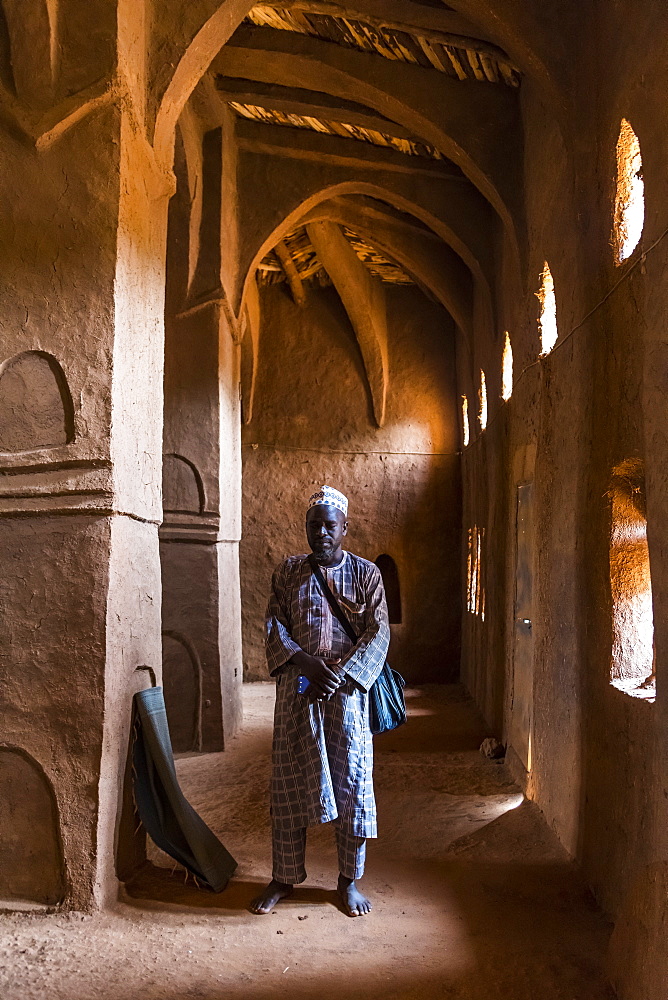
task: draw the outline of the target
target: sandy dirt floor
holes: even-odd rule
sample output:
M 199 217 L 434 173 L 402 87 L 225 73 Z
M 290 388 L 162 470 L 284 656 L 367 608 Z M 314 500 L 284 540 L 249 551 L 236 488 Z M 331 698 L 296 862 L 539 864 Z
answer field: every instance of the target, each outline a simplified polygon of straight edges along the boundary
M 152 869 L 123 894 L 113 911 L 91 915 L 10 914 L 0 917 L 0 996 L 5 1000 L 222 1000 L 226 998 L 334 998 L 358 996 L 368 1000 L 423 1000 L 610 1000 L 601 965 L 610 929 L 595 908 L 572 865 L 532 804 L 524 802 L 503 764 L 483 758 L 476 749 L 487 733 L 460 687 L 433 687 L 409 691 L 410 721 L 403 729 L 376 739 L 376 778 L 381 838 L 369 844 L 367 872 L 362 884 L 375 903 L 371 916 L 351 919 L 339 911 L 334 891 L 337 863 L 330 826 L 309 832 L 308 882 L 269 916 L 253 916 L 246 905 L 271 873 L 267 799 L 273 685 L 248 685 L 244 729 L 225 753 L 180 759 L 178 774 L 188 797 L 238 860 L 239 868 L 231 886 L 219 896 L 183 883 L 183 873 Z M 153 859 L 163 866 L 168 861 L 154 849 Z

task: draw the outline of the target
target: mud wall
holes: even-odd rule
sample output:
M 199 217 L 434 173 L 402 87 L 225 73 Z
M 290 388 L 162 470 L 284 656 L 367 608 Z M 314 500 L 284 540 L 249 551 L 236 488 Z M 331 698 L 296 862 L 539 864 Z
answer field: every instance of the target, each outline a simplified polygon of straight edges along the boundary
M 615 924 L 609 959 L 610 976 L 621 997 L 663 997 L 668 979 L 665 948 L 666 906 L 666 663 L 665 506 L 668 449 L 660 414 L 665 413 L 666 369 L 665 322 L 666 308 L 665 173 L 660 166 L 667 148 L 657 103 L 667 84 L 649 24 L 636 24 L 633 41 L 626 34 L 623 51 L 609 23 L 599 39 L 601 62 L 621 67 L 612 85 L 607 71 L 593 78 L 590 67 L 582 68 L 582 120 L 560 126 L 528 82 L 523 87 L 527 221 L 529 238 L 524 287 L 518 303 L 499 293 L 498 343 L 481 347 L 462 390 L 474 396 L 479 367 L 485 368 L 492 385 L 489 425 L 463 453 L 464 529 L 476 523 L 485 527 L 483 571 L 487 594 L 486 619 L 464 612 L 462 676 L 490 722 L 509 744 L 508 761 L 572 855 L 580 861 L 598 899 Z M 611 515 L 608 492 L 613 468 L 627 458 L 643 458 L 647 468 L 648 530 L 653 590 L 657 688 L 656 702 L 631 696 L 611 686 L 612 620 L 609 562 Z M 515 572 L 516 506 L 517 486 L 533 481 L 536 525 L 534 558 L 533 669 L 529 772 L 513 744 L 514 714 L 517 710 Z M 628 118 L 640 139 L 646 202 L 645 226 L 639 249 L 620 267 L 615 266 L 611 244 L 615 186 L 615 146 L 622 117 Z M 538 301 L 535 297 L 544 260 L 548 260 L 556 286 L 559 341 L 551 354 L 539 360 Z M 510 402 L 498 398 L 503 329 L 510 330 L 515 357 L 515 388 Z M 600 101 L 591 104 L 583 96 L 598 91 Z
M 457 675 L 459 655 L 459 561 L 460 493 L 454 373 L 453 328 L 447 315 L 416 289 L 389 288 L 387 304 L 389 327 L 389 386 L 386 423 L 381 429 L 375 426 L 359 348 L 338 296 L 332 288 L 309 290 L 305 307 L 296 307 L 282 285 L 262 289 L 259 361 L 253 419 L 243 430 L 243 535 L 241 545 L 242 605 L 245 677 L 250 680 L 266 678 L 262 626 L 272 571 L 285 555 L 305 551 L 304 523 L 306 499 L 316 486 L 327 481 L 350 496 L 350 531 L 345 547 L 372 561 L 384 552 L 397 563 L 402 603 L 402 623 L 392 626 L 391 660 L 411 681 L 448 680 Z

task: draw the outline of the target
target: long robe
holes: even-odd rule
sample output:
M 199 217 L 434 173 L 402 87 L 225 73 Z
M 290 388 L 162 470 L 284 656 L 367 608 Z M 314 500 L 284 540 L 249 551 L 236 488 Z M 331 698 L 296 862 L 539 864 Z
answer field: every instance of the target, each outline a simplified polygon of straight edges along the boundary
M 368 691 L 380 673 L 386 657 L 390 635 L 385 597 L 380 572 L 375 564 L 347 552 L 338 566 L 322 570 L 327 581 L 360 638 L 354 646 L 331 611 L 305 555 L 289 557 L 274 571 L 266 623 L 266 649 L 269 671 L 277 680 L 272 762 L 271 800 L 272 822 L 279 829 L 303 828 L 335 820 L 352 835 L 369 838 L 377 836 L 376 806 L 372 780 L 373 746 L 369 722 Z M 298 668 L 287 662 L 298 650 L 342 660 L 337 669 L 344 672 L 346 679 L 329 701 L 318 701 L 297 692 Z

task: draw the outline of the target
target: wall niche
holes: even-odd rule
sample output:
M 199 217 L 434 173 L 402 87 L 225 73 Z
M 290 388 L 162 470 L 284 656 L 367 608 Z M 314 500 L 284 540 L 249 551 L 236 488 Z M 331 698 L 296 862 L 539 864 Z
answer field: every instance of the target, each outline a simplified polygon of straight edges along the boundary
M 27 351 L 10 358 L 0 368 L 0 452 L 13 454 L 33 451 L 65 445 L 74 440 L 74 423 L 72 399 L 64 373 L 55 358 L 41 351 Z
M 0 900 L 6 903 L 23 901 L 51 905 L 61 902 L 64 894 L 64 866 L 55 798 L 51 787 L 39 764 L 26 753 L 18 748 L 0 746 Z
M 187 640 L 178 633 L 167 631 L 163 633 L 163 690 L 172 746 L 174 753 L 196 751 L 200 749 L 201 713 L 201 667 L 196 654 Z
M 176 454 L 164 454 L 163 459 L 163 508 L 165 512 L 174 513 L 203 513 L 205 504 L 204 491 L 201 476 L 193 463 Z

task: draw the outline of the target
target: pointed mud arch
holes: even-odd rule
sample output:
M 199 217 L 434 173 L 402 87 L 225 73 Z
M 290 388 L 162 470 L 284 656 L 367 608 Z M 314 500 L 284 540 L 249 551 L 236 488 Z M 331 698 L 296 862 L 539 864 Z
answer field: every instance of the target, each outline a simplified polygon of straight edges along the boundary
M 319 206 L 336 198 L 358 195 L 364 195 L 378 202 L 385 203 L 403 213 L 416 219 L 424 225 L 448 247 L 452 247 L 453 241 L 457 243 L 458 253 L 471 272 L 475 269 L 475 277 L 484 280 L 474 259 L 443 220 L 428 210 L 427 205 L 419 205 L 394 191 L 370 182 L 352 181 L 327 186 L 304 199 L 292 210 L 288 212 L 271 232 L 267 232 L 248 264 L 242 286 L 241 303 L 245 301 L 248 283 L 252 279 L 261 260 L 275 245 L 281 239 L 312 213 L 313 220 L 318 217 L 317 210 Z M 469 309 L 473 316 L 473 306 L 471 302 Z M 464 314 L 460 313 L 460 320 Z
M 290 37 L 291 33 L 239 26 L 253 3 L 230 0 L 223 5 L 200 4 L 200 24 L 195 10 L 186 17 L 185 32 L 195 31 L 189 42 L 184 38 L 184 26 L 179 24 L 175 41 L 165 38 L 164 44 L 173 54 L 176 70 L 165 85 L 157 78 L 158 101 L 154 135 L 154 149 L 161 168 L 170 170 L 176 124 L 187 99 L 218 53 L 224 54 L 223 73 L 253 79 L 253 73 L 275 76 L 278 83 L 294 81 L 300 87 L 313 76 L 313 88 L 344 97 L 350 90 L 356 99 L 403 126 L 453 159 L 496 209 L 507 230 L 519 262 L 518 233 L 523 231 L 522 214 L 516 191 L 522 188 L 510 178 L 522 157 L 512 155 L 504 157 L 501 170 L 497 147 L 522 143 L 515 93 L 509 88 L 479 86 L 476 82 L 453 81 L 437 72 L 439 86 L 455 85 L 450 100 L 434 102 L 432 74 L 409 64 L 390 63 L 374 66 L 374 84 L 368 81 L 369 56 L 303 36 Z M 459 112 L 453 117 L 447 109 L 464 101 L 470 113 Z M 471 122 L 479 133 L 477 144 L 470 146 Z M 416 89 L 417 103 L 405 96 Z M 412 83 L 406 88 L 403 76 Z
M 377 172 L 373 180 L 349 180 L 350 170 L 337 171 L 332 179 L 323 180 L 323 171 L 314 163 L 303 163 L 297 187 L 283 169 L 270 170 L 271 161 L 262 155 L 255 165 L 257 182 L 271 187 L 272 199 L 259 202 L 252 170 L 244 171 L 239 192 L 239 223 L 244 232 L 240 246 L 239 291 L 235 293 L 234 308 L 238 308 L 243 296 L 243 283 L 265 255 L 311 211 L 336 198 L 360 196 L 388 205 L 398 212 L 415 219 L 443 242 L 445 253 L 454 267 L 470 273 L 465 280 L 459 279 L 462 289 L 474 280 L 481 305 L 479 323 L 491 324 L 494 315 L 491 294 L 492 275 L 487 226 L 493 225 L 493 214 L 471 187 L 461 180 L 453 185 L 448 177 L 415 177 L 408 185 L 404 175 Z M 469 292 L 471 299 L 470 312 L 473 316 L 473 293 Z M 492 325 L 486 331 L 492 333 Z
M 262 83 L 302 87 L 361 103 L 411 131 L 415 136 L 441 151 L 458 166 L 495 209 L 502 220 L 516 254 L 519 247 L 518 233 L 523 233 L 522 183 L 519 171 L 522 144 L 519 109 L 515 90 L 499 87 L 481 88 L 417 66 L 380 59 L 317 39 L 278 30 L 241 26 L 214 62 L 214 71 L 226 76 L 255 80 Z
M 258 264 L 284 235 L 300 224 L 306 224 L 310 237 L 344 304 L 361 350 L 376 424 L 383 426 L 389 381 L 387 358 L 387 335 L 382 283 L 373 280 L 342 234 L 339 223 L 364 233 L 392 258 L 397 259 L 422 287 L 430 292 L 450 314 L 462 332 L 466 350 L 470 355 L 474 316 L 473 292 L 470 272 L 432 228 L 412 233 L 413 239 L 401 249 L 401 241 L 392 230 L 382 212 L 383 203 L 428 225 L 427 219 L 436 227 L 439 222 L 404 199 L 395 199 L 394 194 L 369 183 L 347 183 L 328 188 L 306 201 L 285 219 L 263 243 L 245 277 L 241 313 L 246 319 L 242 344 L 242 395 L 244 399 L 244 422 L 248 423 L 253 410 L 259 323 L 259 300 L 257 295 L 256 274 Z M 431 238 L 445 256 L 445 274 L 437 274 L 433 258 L 419 240 L 425 236 Z M 353 198 L 355 194 L 365 195 L 378 203 L 378 207 L 367 211 L 367 220 Z M 384 221 L 384 239 L 376 240 L 376 228 Z M 256 338 L 248 344 L 248 333 Z M 403 221 L 404 228 L 410 230 L 409 222 Z
M 390 213 L 390 207 L 379 204 L 361 203 L 359 198 L 346 198 L 340 197 L 322 203 L 303 218 L 303 224 L 325 220 L 335 222 L 359 233 L 389 258 L 394 260 L 445 307 L 469 342 L 473 335 L 473 300 L 470 274 L 457 255 L 434 234 L 413 225 L 408 221 Z

